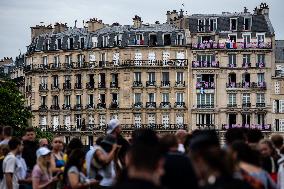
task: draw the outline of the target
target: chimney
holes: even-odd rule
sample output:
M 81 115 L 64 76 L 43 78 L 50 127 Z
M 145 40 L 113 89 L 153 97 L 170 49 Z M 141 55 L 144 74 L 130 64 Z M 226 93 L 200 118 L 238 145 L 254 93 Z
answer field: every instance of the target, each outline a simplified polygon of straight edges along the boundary
M 166 13 L 167 17 L 167 23 L 169 24 L 173 23 L 174 20 L 178 18 L 178 12 L 175 10 L 171 11 L 173 12 L 167 11 L 167 15 Z
M 134 15 L 136 16 L 133 18 L 133 27 L 136 28 L 140 28 L 142 24 L 143 21 L 142 21 L 141 17 L 137 16 L 139 15 Z
M 265 3 L 261 3 L 259 11 L 260 11 L 260 14 L 265 15 L 269 15 L 269 6 Z
M 54 33 L 60 33 L 66 31 L 68 28 L 67 23 L 64 24 L 60 23 L 56 22 L 58 23 L 55 23 L 54 28 Z
M 35 27 L 31 27 L 31 40 L 32 40 L 42 34 L 49 33 L 51 33 L 53 30 L 52 25 L 46 25 L 48 26 L 42 25 L 36 25 Z
M 94 32 L 106 26 L 105 25 L 102 21 L 103 20 L 97 20 L 97 18 L 93 18 L 88 21 L 86 23 L 88 27 L 88 32 Z

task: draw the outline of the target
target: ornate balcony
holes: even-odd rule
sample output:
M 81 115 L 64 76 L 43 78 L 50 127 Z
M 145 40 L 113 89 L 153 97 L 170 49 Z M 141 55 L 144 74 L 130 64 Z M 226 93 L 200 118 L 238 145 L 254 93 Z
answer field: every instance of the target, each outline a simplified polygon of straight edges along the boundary
M 161 81 L 161 87 L 170 87 L 170 81 Z
M 235 63 L 230 63 L 232 64 L 228 64 L 228 68 L 236 68 L 237 66 L 237 64 Z
M 156 102 L 146 102 L 146 108 L 156 108 Z
M 266 104 L 264 103 L 256 103 L 256 107 L 259 108 L 264 108 Z
M 55 69 L 53 70 L 61 69 L 61 64 L 59 63 L 55 64 L 57 63 L 54 63 L 50 64 L 50 69 Z
M 230 124 L 222 124 L 222 130 L 227 130 L 233 128 L 240 128 L 253 129 L 257 129 L 263 131 L 271 131 L 271 124 L 247 124 L 243 125 L 239 124 L 234 124 L 228 125 Z
M 141 102 L 137 102 L 133 104 L 133 108 L 138 109 L 144 108 L 143 107 L 143 103 Z
M 256 63 L 256 67 L 259 68 L 265 68 L 266 64 L 265 66 L 265 63 L 261 62 L 260 63 Z
M 204 82 L 197 82 L 196 85 L 196 89 L 202 89 L 200 88 L 207 89 L 215 89 L 215 83 L 213 82 L 206 82 L 202 81 Z
M 87 104 L 86 107 L 86 109 L 94 109 L 95 107 L 95 106 L 92 102 L 91 104 Z
M 74 105 L 74 110 L 82 110 L 83 108 L 82 104 L 78 104 Z
M 141 81 L 134 81 L 133 83 L 133 87 L 143 87 L 143 85 Z
M 103 89 L 107 88 L 106 87 L 106 86 L 105 82 L 99 82 L 98 87 L 98 88 Z
M 251 63 L 243 63 L 242 66 L 244 68 L 251 68 Z
M 90 82 L 86 83 L 86 89 L 92 90 L 93 88 L 94 90 L 95 84 L 93 82 Z
M 118 82 L 110 82 L 110 88 L 118 88 Z
M 111 103 L 109 106 L 110 109 L 118 109 L 119 107 L 118 103 L 114 101 L 112 102 Z
M 215 124 L 196 124 L 197 129 L 200 130 L 216 130 L 217 129 Z
M 64 63 L 63 66 L 65 69 L 73 69 L 74 67 L 73 63 Z
M 192 44 L 192 49 L 197 50 L 213 49 L 218 49 L 220 48 L 219 43 L 213 42 L 207 42 L 203 43 L 196 43 Z
M 185 87 L 185 81 L 176 81 L 175 83 L 175 87 Z
M 82 83 L 75 83 L 75 89 L 82 89 Z
M 63 110 L 71 110 L 71 105 L 69 104 L 63 104 L 62 107 Z
M 149 87 L 156 86 L 156 81 L 146 81 L 146 87 Z
M 51 90 L 59 90 L 59 84 L 55 85 L 51 84 Z
M 105 109 L 106 107 L 106 103 L 98 103 L 97 106 L 98 109 Z
M 243 103 L 242 106 L 242 108 L 250 108 L 251 107 L 251 103 Z
M 164 109 L 171 108 L 171 103 L 169 102 L 161 102 L 160 104 L 160 108 L 166 108 Z
M 63 83 L 63 89 L 66 90 L 71 90 L 72 86 L 71 88 L 71 83 L 69 82 L 65 83 Z
M 227 107 L 230 108 L 237 108 L 237 104 L 227 104 Z
M 175 102 L 174 107 L 177 108 L 186 108 L 185 103 L 186 102 Z
M 214 108 L 214 104 L 198 104 L 197 107 L 199 109 L 210 109 Z
M 50 109 L 53 110 L 60 110 L 60 106 L 58 105 L 51 105 Z
M 219 68 L 219 61 L 214 61 L 210 62 L 204 61 L 192 61 L 192 68 Z
M 40 105 L 38 110 L 41 111 L 47 111 L 48 109 L 49 108 L 45 105 Z
M 48 89 L 47 84 L 40 84 L 39 87 L 39 91 L 47 91 Z

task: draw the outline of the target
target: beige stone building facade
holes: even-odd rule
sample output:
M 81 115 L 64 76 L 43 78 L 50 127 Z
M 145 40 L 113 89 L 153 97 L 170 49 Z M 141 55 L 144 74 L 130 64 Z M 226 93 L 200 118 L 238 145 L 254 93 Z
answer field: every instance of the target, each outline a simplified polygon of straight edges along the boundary
M 33 113 L 32 125 L 47 129 L 59 131 L 76 131 L 89 132 L 98 131 L 105 126 L 110 119 L 117 118 L 121 121 L 125 132 L 141 127 L 149 127 L 157 130 L 174 132 L 178 129 L 213 129 L 224 130 L 234 127 L 256 128 L 265 131 L 275 130 L 271 125 L 273 123 L 271 93 L 273 88 L 271 81 L 275 58 L 275 37 L 273 28 L 269 20 L 269 9 L 266 4 L 262 4 L 251 13 L 246 9 L 239 13 L 227 13 L 207 15 L 184 15 L 183 11 L 167 11 L 167 23 L 144 24 L 139 16 L 133 17 L 133 25 L 122 26 L 117 23 L 110 25 L 104 24 L 101 20 L 93 19 L 89 20 L 84 28 L 69 28 L 65 25 L 57 23 L 54 27 L 48 26 L 40 26 L 32 27 L 32 42 L 29 46 L 26 54 L 25 79 L 25 94 L 27 102 Z

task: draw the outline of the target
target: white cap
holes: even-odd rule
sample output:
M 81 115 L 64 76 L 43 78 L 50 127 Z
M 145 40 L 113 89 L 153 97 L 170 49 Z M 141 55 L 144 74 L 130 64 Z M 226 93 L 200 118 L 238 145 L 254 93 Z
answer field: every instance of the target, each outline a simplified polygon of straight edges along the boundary
M 51 152 L 48 148 L 44 147 L 40 147 L 36 152 L 37 158 L 38 158 L 42 156 L 44 156 L 51 153 Z
M 116 128 L 120 125 L 120 123 L 118 119 L 113 119 L 111 120 L 110 120 L 109 124 L 108 122 L 107 134 L 111 134 L 115 129 Z

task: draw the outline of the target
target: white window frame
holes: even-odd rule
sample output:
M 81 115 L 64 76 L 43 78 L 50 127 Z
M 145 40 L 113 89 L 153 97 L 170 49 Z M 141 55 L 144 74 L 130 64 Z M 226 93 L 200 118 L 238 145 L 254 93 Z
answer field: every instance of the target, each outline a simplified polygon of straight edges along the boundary
M 235 93 L 229 93 L 228 96 L 228 104 L 232 105 L 236 105 L 237 103 L 235 102 L 237 102 L 236 98 L 237 100 L 237 94 Z
M 252 17 L 244 17 L 244 21 L 243 30 L 248 31 L 252 30 L 251 29 L 252 23 Z M 245 20 L 248 19 L 249 19 L 249 22 L 250 26 L 249 24 L 248 29 L 245 29 Z
M 238 27 L 238 18 L 230 18 L 230 30 L 232 31 L 237 31 Z M 232 28 L 232 20 L 236 20 L 236 29 L 234 30 Z
M 250 93 L 243 93 L 242 96 L 242 103 L 245 104 L 250 103 Z
M 217 30 L 218 26 L 218 19 L 216 18 L 210 18 L 209 21 L 209 28 L 208 27 L 209 31 L 213 32 Z M 211 20 L 213 20 L 213 26 L 214 24 L 215 25 L 215 29 L 214 30 L 214 25 L 213 27 L 213 30 L 210 29 L 211 27 Z
M 184 72 L 176 72 L 176 82 L 180 82 L 183 83 L 184 81 Z
M 257 93 L 256 95 L 257 103 L 265 103 L 265 94 L 263 93 Z
M 198 26 L 198 32 L 205 32 L 206 24 L 206 19 L 198 19 L 197 28 Z M 203 23 L 203 29 L 201 30 L 200 26 L 202 25 L 202 21 Z
M 275 90 L 275 94 L 280 94 L 280 82 L 279 81 L 275 81 L 274 86 Z
M 176 102 L 184 102 L 184 93 L 181 92 L 177 92 L 176 95 Z

